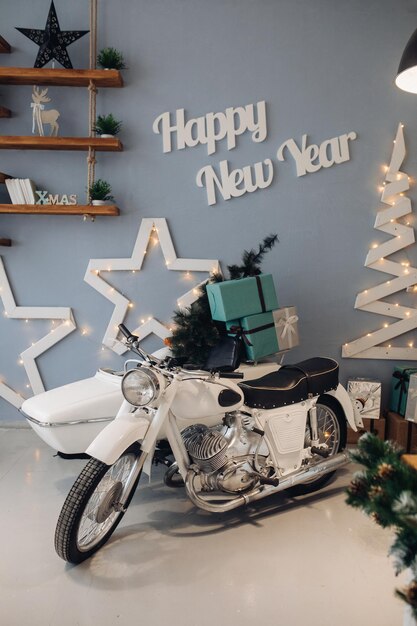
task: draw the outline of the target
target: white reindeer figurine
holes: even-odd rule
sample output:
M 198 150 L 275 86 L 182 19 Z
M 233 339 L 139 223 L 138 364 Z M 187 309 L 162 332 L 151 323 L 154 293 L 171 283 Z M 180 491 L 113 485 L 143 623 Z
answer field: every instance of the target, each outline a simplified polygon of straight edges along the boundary
M 43 110 L 46 108 L 43 103 L 50 102 L 51 98 L 47 97 L 48 88 L 41 90 L 34 85 L 33 88 L 31 108 L 33 108 L 33 116 L 32 133 L 34 133 L 37 125 L 39 135 L 44 137 L 44 131 L 43 124 L 50 124 L 50 136 L 54 135 L 57 136 L 59 127 L 57 120 L 60 114 L 56 109 Z

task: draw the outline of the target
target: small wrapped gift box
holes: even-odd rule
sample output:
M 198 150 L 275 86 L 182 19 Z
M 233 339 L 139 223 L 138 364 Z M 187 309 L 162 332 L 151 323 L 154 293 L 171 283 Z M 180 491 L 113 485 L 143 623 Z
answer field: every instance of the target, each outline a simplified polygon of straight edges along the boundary
M 241 334 L 242 336 L 248 360 L 255 361 L 262 357 L 278 352 L 279 350 L 274 321 L 272 312 L 268 312 L 244 317 L 239 319 L 228 321 L 226 325 L 231 334 L 237 335 Z
M 417 368 L 412 368 L 401 366 L 395 366 L 393 371 L 391 388 L 390 405 L 390 410 L 404 416 L 406 411 L 407 397 L 408 387 L 411 373 L 417 373 Z
M 206 288 L 212 317 L 213 320 L 226 322 L 279 308 L 272 275 L 268 274 L 258 276 L 220 282 L 219 283 L 207 284 Z
M 279 349 L 280 351 L 287 350 L 299 345 L 298 319 L 296 307 L 286 307 L 273 311 L 273 316 Z
M 381 382 L 376 380 L 361 378 L 353 378 L 348 380 L 347 385 L 347 391 L 350 397 L 354 410 L 360 417 L 365 418 L 376 419 L 380 418 L 381 395 Z
M 410 374 L 408 388 L 406 405 L 405 416 L 406 420 L 417 423 L 417 374 Z

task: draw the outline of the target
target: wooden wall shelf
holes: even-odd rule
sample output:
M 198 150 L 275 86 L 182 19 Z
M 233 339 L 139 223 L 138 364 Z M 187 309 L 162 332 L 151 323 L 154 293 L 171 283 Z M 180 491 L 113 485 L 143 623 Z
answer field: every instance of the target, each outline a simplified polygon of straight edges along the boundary
M 11 47 L 9 43 L 2 37 L 0 35 L 0 53 L 10 53 L 11 51 Z
M 118 88 L 123 86 L 123 78 L 118 70 L 88 69 L 67 69 L 31 68 L 9 67 L 0 67 L 0 84 L 21 85 L 41 85 L 72 86 L 87 87 L 92 80 L 97 87 L 109 87 Z
M 119 152 L 123 150 L 123 146 L 119 139 L 115 138 L 87 137 L 57 137 L 23 136 L 0 136 L 0 149 L 16 149 L 39 150 L 65 150 L 72 151 L 93 149 L 97 151 L 102 151 Z
M 0 214 L 4 213 L 9 214 L 22 214 L 59 215 L 80 215 L 103 216 L 118 216 L 120 213 L 119 208 L 115 205 L 103 205 L 99 206 L 87 205 L 29 205 L 7 204 L 0 204 Z
M 0 246 L 11 247 L 12 245 L 12 243 L 10 239 L 6 238 L 0 238 Z
M 0 118 L 10 118 L 11 116 L 11 110 L 5 107 L 1 106 L 0 107 Z

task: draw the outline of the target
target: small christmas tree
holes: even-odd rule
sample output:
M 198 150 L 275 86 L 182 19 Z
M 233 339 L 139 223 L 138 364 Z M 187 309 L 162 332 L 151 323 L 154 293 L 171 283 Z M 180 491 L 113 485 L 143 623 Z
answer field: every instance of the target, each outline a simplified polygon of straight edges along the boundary
M 173 319 L 175 327 L 172 335 L 167 342 L 171 349 L 173 356 L 178 357 L 186 356 L 191 363 L 204 364 L 211 348 L 217 344 L 222 334 L 225 334 L 225 324 L 212 320 L 205 285 L 200 291 L 200 295 L 194 303 L 185 310 L 176 310 Z M 266 253 L 274 246 L 278 239 L 277 234 L 271 234 L 262 241 L 257 250 L 243 251 L 241 265 L 231 265 L 227 267 L 231 279 L 237 279 L 259 275 L 261 271 L 261 264 Z M 208 282 L 213 283 L 225 280 L 221 274 L 212 274 Z
M 417 268 L 411 266 L 409 260 L 399 261 L 397 253 L 416 243 L 414 229 L 410 224 L 410 215 L 412 211 L 411 200 L 405 194 L 410 188 L 408 175 L 400 170 L 406 154 L 403 127 L 402 123 L 398 127 L 390 163 L 387 169 L 381 199 L 385 206 L 378 211 L 375 222 L 375 229 L 392 236 L 380 243 L 373 244 L 366 257 L 365 266 L 394 277 L 358 293 L 355 304 L 355 308 L 385 317 L 381 328 L 369 332 L 357 339 L 344 344 L 341 355 L 346 358 L 417 360 L 417 349 L 411 340 L 408 345 L 396 346 L 386 343 L 417 328 L 417 310 L 410 298 L 410 295 L 404 295 L 404 302 L 408 301 L 407 305 L 400 302 L 393 302 L 391 296 L 397 293 L 405 293 L 417 283 Z M 386 322 L 386 318 L 393 318 L 399 320 L 391 323 Z M 398 222 L 404 217 L 407 223 Z
M 410 605 L 415 619 L 417 616 L 417 471 L 401 460 L 402 452 L 393 442 L 379 440 L 376 436 L 367 433 L 360 438 L 357 450 L 351 453 L 352 460 L 364 466 L 364 470 L 356 473 L 347 491 L 347 504 L 363 510 L 371 519 L 384 528 L 394 528 L 396 538 L 389 552 L 394 558 L 396 574 L 410 567 L 413 579 L 405 589 L 396 591 L 397 595 Z

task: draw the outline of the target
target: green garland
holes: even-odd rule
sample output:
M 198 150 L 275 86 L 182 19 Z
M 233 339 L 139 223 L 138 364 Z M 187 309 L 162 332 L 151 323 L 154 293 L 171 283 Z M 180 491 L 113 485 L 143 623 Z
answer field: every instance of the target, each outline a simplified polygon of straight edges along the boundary
M 225 334 L 225 327 L 224 323 L 212 321 L 208 298 L 204 285 L 197 300 L 185 310 L 178 310 L 174 312 L 173 320 L 174 328 L 172 335 L 167 342 L 174 357 L 186 357 L 191 363 L 204 364 L 211 348 L 217 344 L 222 334 Z M 259 245 L 257 250 L 244 251 L 242 257 L 242 264 L 227 266 L 231 279 L 238 279 L 246 277 L 259 275 L 261 271 L 261 264 L 266 253 L 274 246 L 278 239 L 277 234 L 272 234 L 264 238 L 263 242 Z M 225 281 L 221 274 L 212 274 L 207 282 L 212 283 Z
M 347 504 L 363 510 L 371 519 L 384 528 L 394 528 L 396 538 L 389 552 L 394 558 L 395 571 L 397 575 L 408 567 L 412 573 L 412 581 L 405 589 L 396 591 L 397 595 L 411 606 L 414 617 L 417 618 L 417 471 L 400 460 L 403 452 L 395 443 L 380 440 L 374 435 L 367 433 L 360 438 L 357 450 L 351 452 L 352 460 L 364 466 L 364 470 L 356 473 L 347 490 Z

